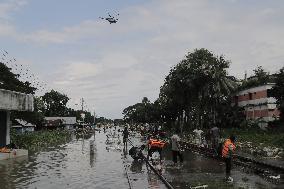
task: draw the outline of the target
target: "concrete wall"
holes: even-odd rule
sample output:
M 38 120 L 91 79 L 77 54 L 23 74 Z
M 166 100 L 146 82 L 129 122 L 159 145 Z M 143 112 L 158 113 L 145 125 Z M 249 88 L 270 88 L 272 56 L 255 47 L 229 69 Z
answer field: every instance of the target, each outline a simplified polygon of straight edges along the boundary
M 33 95 L 29 94 L 25 94 L 17 92 L 1 89 L 0 90 L 0 110 L 8 110 L 27 111 L 33 111 L 34 109 L 34 99 Z
M 33 111 L 34 109 L 34 99 L 33 95 L 27 94 L 1 89 L 0 90 L 0 112 L 3 118 L 2 122 L 0 119 L 0 132 L 1 130 L 0 136 L 4 137 L 5 139 L 4 140 L 0 142 L 0 147 L 10 143 L 10 129 L 11 125 L 10 118 L 10 110 L 23 111 Z

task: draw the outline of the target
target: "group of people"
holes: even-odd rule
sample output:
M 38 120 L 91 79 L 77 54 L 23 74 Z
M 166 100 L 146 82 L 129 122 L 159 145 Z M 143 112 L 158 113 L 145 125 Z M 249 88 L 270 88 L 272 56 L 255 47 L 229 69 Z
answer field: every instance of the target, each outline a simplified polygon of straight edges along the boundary
M 148 151 L 147 155 L 147 159 L 149 159 L 155 152 L 159 153 L 160 162 L 162 159 L 162 151 L 164 147 L 166 144 L 161 138 L 159 134 L 158 135 L 156 130 L 155 132 L 148 136 L 146 146 L 145 145 L 142 145 L 141 148 L 136 147 L 135 150 L 144 150 L 147 146 Z M 183 161 L 180 144 L 180 138 L 178 135 L 178 130 L 176 130 L 176 131 L 171 138 L 171 145 L 173 160 L 174 163 L 177 163 L 177 158 L 179 157 L 180 162 L 182 163 Z M 129 131 L 128 131 L 127 127 L 125 127 L 122 133 L 123 137 L 123 140 L 124 148 L 128 149 L 127 148 L 127 143 L 129 135 Z M 133 148 L 131 152 L 131 154 L 134 154 Z
M 236 139 L 233 135 L 224 141 L 220 147 L 220 130 L 216 127 L 214 127 L 209 130 L 210 136 L 210 143 L 207 147 L 214 149 L 221 156 L 224 161 L 226 165 L 226 181 L 232 182 L 233 180 L 230 174 L 232 166 L 232 160 L 236 148 L 235 143 Z M 146 146 L 148 150 L 147 159 L 151 157 L 154 152 L 158 152 L 160 157 L 160 162 L 162 159 L 162 151 L 166 143 L 157 136 L 155 131 L 154 135 L 149 135 L 147 139 L 147 144 L 140 147 L 137 147 L 130 152 L 129 152 L 132 157 L 138 159 L 144 157 L 142 153 Z M 170 138 L 171 144 L 172 160 L 174 164 L 178 164 L 178 160 L 182 164 L 184 160 L 182 151 L 180 133 L 178 128 Z M 127 144 L 129 133 L 126 126 L 122 132 L 123 138 L 124 148 L 128 149 L 127 148 Z

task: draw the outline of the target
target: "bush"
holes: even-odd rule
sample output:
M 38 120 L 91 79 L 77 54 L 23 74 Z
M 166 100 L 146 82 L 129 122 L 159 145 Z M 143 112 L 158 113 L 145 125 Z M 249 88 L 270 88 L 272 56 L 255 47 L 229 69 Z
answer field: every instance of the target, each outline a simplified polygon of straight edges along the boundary
M 69 131 L 61 130 L 43 131 L 29 132 L 21 134 L 17 133 L 16 131 L 12 129 L 11 132 L 11 143 L 13 143 L 20 148 L 27 149 L 34 149 L 41 148 L 60 143 L 63 143 L 70 140 L 71 138 L 71 134 Z
M 233 134 L 237 137 L 237 140 L 241 142 L 245 142 L 245 141 L 254 143 L 255 145 L 259 145 L 260 143 L 264 143 L 264 145 L 268 146 L 272 146 L 284 148 L 284 132 L 279 132 L 269 131 L 271 130 L 266 131 L 261 129 L 257 126 L 251 126 L 253 127 L 241 128 L 237 128 L 223 129 L 222 132 L 222 136 L 225 138 L 229 137 L 232 133 Z

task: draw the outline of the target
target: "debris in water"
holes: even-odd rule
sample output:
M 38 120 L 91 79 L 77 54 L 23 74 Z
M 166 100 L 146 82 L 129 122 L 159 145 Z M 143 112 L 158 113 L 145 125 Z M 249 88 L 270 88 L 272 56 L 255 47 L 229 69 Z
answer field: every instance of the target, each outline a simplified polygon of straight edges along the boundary
M 208 188 L 208 185 L 202 185 L 200 186 L 190 187 L 190 189 L 201 189 Z
M 269 176 L 269 178 L 277 180 L 280 179 L 280 175 L 276 175 L 278 176 Z

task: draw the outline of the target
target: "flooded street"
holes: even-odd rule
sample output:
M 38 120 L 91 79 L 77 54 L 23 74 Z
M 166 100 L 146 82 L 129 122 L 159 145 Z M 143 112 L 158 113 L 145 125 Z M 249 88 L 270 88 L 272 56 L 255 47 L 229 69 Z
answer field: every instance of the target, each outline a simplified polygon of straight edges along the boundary
M 69 143 L 62 145 L 50 148 L 44 151 L 32 153 L 28 157 L 5 161 L 0 161 L 0 181 L 1 189 L 12 188 L 39 188 L 37 189 L 57 188 L 129 188 L 128 180 L 126 176 L 125 165 L 126 165 L 129 176 L 132 180 L 132 184 L 134 188 L 145 188 L 145 186 L 151 188 L 164 188 L 162 184 L 155 176 L 147 177 L 147 171 L 144 163 L 140 171 L 135 170 L 135 164 L 131 168 L 132 160 L 129 156 L 124 160 L 123 153 L 123 145 L 110 146 L 105 144 L 106 136 L 103 132 L 96 132 L 91 138 L 83 140 L 84 139 L 73 140 Z M 91 140 L 94 140 L 94 155 L 90 154 L 90 149 L 89 145 Z
M 29 157 L 21 158 L 0 162 L 1 189 L 10 188 L 41 188 L 39 189 L 55 188 L 131 188 L 141 189 L 146 188 L 166 188 L 154 173 L 150 171 L 144 162 L 135 162 L 123 149 L 123 145 L 119 142 L 123 139 L 116 136 L 115 137 L 109 136 L 109 144 L 105 144 L 107 139 L 106 134 L 110 134 L 110 132 L 105 133 L 96 131 L 96 133 L 92 135 L 87 139 L 75 138 L 69 143 L 49 148 L 40 152 L 30 153 Z M 197 186 L 208 185 L 208 188 L 273 188 L 275 185 L 269 183 L 254 174 L 247 174 L 241 171 L 239 167 L 233 169 L 232 175 L 235 180 L 233 184 L 226 184 L 224 181 L 224 164 L 216 160 L 206 158 L 195 153 L 189 152 L 184 152 L 185 164 L 181 167 L 172 166 L 170 150 L 166 149 L 164 153 L 163 176 L 176 188 L 190 188 L 190 186 Z M 131 137 L 132 142 L 136 145 L 140 145 L 143 141 L 138 137 Z M 93 153 L 90 150 L 90 142 L 94 144 Z M 128 145 L 128 150 L 132 146 Z

